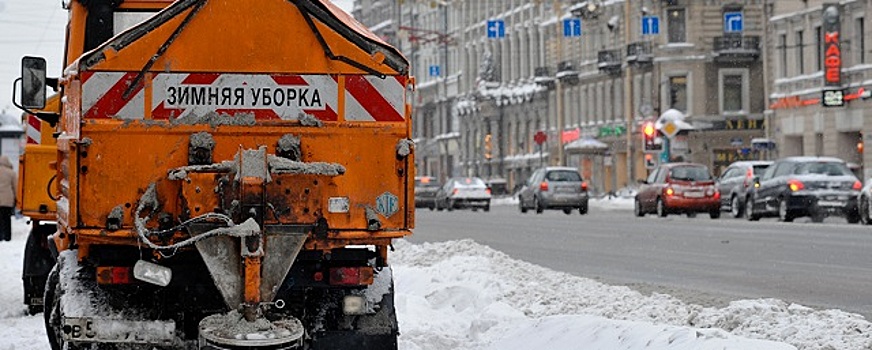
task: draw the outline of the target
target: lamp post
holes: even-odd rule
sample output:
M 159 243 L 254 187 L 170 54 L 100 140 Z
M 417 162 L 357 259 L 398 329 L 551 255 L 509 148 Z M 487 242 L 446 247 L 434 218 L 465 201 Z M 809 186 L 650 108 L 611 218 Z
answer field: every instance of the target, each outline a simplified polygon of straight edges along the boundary
M 555 84 L 557 111 L 557 165 L 562 166 L 565 164 L 564 158 L 563 137 L 563 131 L 565 122 L 562 85 L 561 77 L 557 77 Z M 554 8 L 556 19 L 556 29 L 557 33 L 560 33 L 562 12 L 562 4 L 561 0 L 555 0 L 553 8 Z M 557 35 L 557 65 L 559 66 L 563 59 L 563 36 Z
M 627 167 L 627 185 L 629 185 L 634 181 L 635 175 L 635 160 L 633 136 L 634 115 L 633 102 L 633 93 L 632 84 L 633 80 L 632 69 L 632 65 L 627 64 L 625 69 L 624 88 L 624 111 L 627 125 L 625 133 L 626 137 L 626 149 L 627 155 L 626 159 Z M 624 22 L 622 28 L 624 32 L 624 48 L 631 41 L 630 33 L 630 16 L 631 14 L 630 1 L 624 1 Z

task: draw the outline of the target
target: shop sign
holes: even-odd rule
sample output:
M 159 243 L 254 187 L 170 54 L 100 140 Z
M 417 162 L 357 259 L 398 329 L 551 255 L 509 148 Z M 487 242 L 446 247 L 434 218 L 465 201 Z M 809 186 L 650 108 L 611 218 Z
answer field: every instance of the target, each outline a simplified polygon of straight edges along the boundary
M 599 130 L 598 137 L 620 136 L 626 134 L 626 127 L 619 125 L 617 126 L 610 126 L 600 127 Z
M 717 167 L 722 166 L 727 166 L 733 162 L 740 161 L 757 160 L 757 153 L 749 148 L 744 148 L 740 149 L 713 149 L 714 160 L 713 165 Z

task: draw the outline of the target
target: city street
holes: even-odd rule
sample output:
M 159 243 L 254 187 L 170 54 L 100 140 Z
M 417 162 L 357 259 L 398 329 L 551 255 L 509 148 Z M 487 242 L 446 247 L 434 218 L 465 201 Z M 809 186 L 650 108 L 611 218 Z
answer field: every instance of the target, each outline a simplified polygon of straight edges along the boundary
M 804 218 L 790 224 L 769 219 L 753 222 L 732 218 L 727 214 L 714 221 L 704 214 L 693 218 L 675 215 L 663 218 L 650 215 L 637 219 L 629 209 L 605 209 L 592 205 L 589 215 L 570 214 L 557 211 L 521 214 L 515 205 L 494 205 L 489 213 L 466 211 L 441 212 L 418 209 L 416 217 L 416 227 L 412 242 L 433 242 L 468 238 L 506 253 L 512 257 L 579 276 L 597 279 L 605 283 L 627 285 L 644 293 L 656 292 L 671 294 L 685 301 L 714 306 L 722 306 L 732 299 L 775 298 L 812 307 L 840 309 L 861 314 L 868 318 L 872 315 L 872 263 L 868 249 L 872 244 L 872 227 L 847 224 L 843 218 L 828 218 L 824 223 L 814 224 Z

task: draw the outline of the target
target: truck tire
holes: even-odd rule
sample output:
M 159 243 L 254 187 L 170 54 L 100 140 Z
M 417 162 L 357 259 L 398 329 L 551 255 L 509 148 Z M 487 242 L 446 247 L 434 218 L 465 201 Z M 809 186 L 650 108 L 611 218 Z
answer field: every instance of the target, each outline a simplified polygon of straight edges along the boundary
M 24 302 L 27 306 L 29 315 L 34 315 L 43 312 L 44 301 L 40 301 L 44 296 L 46 282 L 48 275 L 55 264 L 55 260 L 47 246 L 46 240 L 48 236 L 54 233 L 56 229 L 56 225 L 40 225 L 35 222 L 26 242 L 23 261 L 22 278 L 24 294 Z

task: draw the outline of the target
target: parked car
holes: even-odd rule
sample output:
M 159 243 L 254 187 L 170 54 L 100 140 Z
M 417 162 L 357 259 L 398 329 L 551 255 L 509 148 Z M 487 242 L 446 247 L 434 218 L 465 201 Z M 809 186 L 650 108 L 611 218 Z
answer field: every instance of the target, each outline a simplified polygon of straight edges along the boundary
M 435 177 L 427 176 L 419 176 L 415 178 L 415 208 L 428 208 L 432 210 L 436 208 L 436 196 L 441 186 L 437 179 Z
M 855 223 L 861 219 L 857 209 L 857 196 L 862 187 L 861 183 L 851 171 L 842 159 L 827 157 L 789 157 L 777 161 L 766 170 L 763 175 L 755 180 L 755 185 L 746 198 L 746 217 L 750 220 L 757 220 L 765 216 L 777 216 L 782 221 L 789 222 L 798 217 L 810 216 L 814 222 L 820 222 L 830 215 L 846 216 L 848 222 Z
M 538 214 L 547 209 L 555 209 L 562 210 L 569 215 L 573 209 L 577 209 L 582 215 L 587 213 L 589 199 L 588 186 L 576 168 L 570 167 L 545 167 L 536 170 L 528 179 L 518 193 L 520 212 L 525 213 L 530 209 L 535 209 Z
M 649 176 L 646 180 L 641 181 L 642 185 L 635 197 L 634 204 L 634 212 L 636 216 L 641 217 L 648 213 L 656 213 L 659 217 L 664 217 L 671 213 L 685 214 L 692 216 L 700 212 L 707 212 L 713 220 L 720 217 L 720 193 L 708 168 L 700 164 L 679 162 L 660 165 Z
M 474 211 L 480 208 L 486 211 L 490 211 L 491 191 L 480 177 L 455 177 L 449 179 L 441 188 L 437 194 L 436 201 L 436 209 L 441 210 L 446 209 L 450 211 L 455 209 L 470 208 Z
M 721 209 L 730 212 L 731 215 L 736 218 L 742 217 L 744 212 L 744 203 L 748 189 L 753 185 L 754 176 L 761 176 L 764 172 L 773 162 L 771 161 L 738 161 L 729 165 L 723 172 L 717 183 L 718 189 L 721 195 Z
M 857 198 L 858 212 L 861 224 L 869 225 L 872 224 L 872 179 L 870 179 L 862 189 L 858 193 Z

